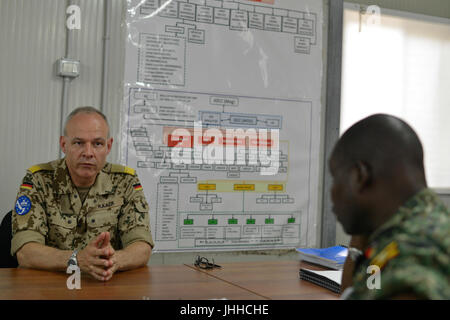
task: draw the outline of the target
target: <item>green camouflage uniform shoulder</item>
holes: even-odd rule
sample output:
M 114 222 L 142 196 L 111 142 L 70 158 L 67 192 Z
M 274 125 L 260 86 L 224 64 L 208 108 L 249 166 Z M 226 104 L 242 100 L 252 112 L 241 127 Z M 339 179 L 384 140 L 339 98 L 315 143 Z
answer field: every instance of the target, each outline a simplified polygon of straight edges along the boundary
M 449 210 L 438 197 L 430 189 L 425 189 L 407 202 L 386 225 L 382 227 L 366 251 L 366 258 L 357 269 L 354 278 L 355 290 L 351 297 L 358 299 L 388 299 L 399 294 L 412 293 L 421 298 L 428 299 L 450 299 L 450 285 L 448 277 L 450 273 L 450 238 L 447 233 L 450 229 Z M 381 284 L 379 289 L 367 289 L 366 279 L 371 275 L 367 273 L 367 268 L 375 264 L 380 268 Z
M 435 257 L 446 256 L 448 260 L 447 267 L 447 274 L 450 274 L 450 238 L 448 235 L 450 228 L 450 211 L 439 197 L 432 190 L 426 189 L 413 198 L 404 206 L 399 211 L 405 211 L 400 215 L 404 215 L 404 220 L 399 225 L 399 230 L 396 236 L 400 246 L 405 246 L 404 250 L 409 256 L 414 254 L 424 256 L 431 254 Z M 414 249 L 414 252 L 408 252 L 409 249 Z M 442 261 L 437 265 L 442 265 Z M 412 246 L 416 248 L 409 248 Z

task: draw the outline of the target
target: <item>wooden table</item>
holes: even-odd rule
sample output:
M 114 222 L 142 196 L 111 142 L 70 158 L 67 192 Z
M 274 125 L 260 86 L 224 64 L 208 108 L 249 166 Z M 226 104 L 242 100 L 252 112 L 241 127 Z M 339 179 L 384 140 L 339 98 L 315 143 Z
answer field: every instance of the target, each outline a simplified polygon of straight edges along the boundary
M 219 299 L 223 298 L 234 299 L 249 299 L 256 300 L 264 298 L 240 288 L 182 265 L 178 266 L 166 265 L 162 266 L 151 266 L 125 272 L 116 273 L 109 282 L 100 282 L 88 276 L 81 276 L 81 290 L 67 290 L 66 282 L 69 275 L 62 272 L 54 272 L 26 269 L 0 269 L 0 300 L 6 300 L 14 299 L 63 300 L 79 299 L 90 300 L 126 300 L 165 299 L 169 300 L 186 299 L 196 300 L 201 299 Z
M 189 300 L 223 299 L 236 300 L 293 299 L 337 299 L 339 296 L 330 291 L 299 279 L 299 268 L 301 264 L 295 261 L 283 261 L 279 262 L 263 262 L 229 263 L 223 264 L 222 269 L 207 271 L 188 265 L 165 265 L 151 266 L 124 272 L 116 273 L 109 282 L 100 282 L 88 276 L 81 276 L 81 290 L 68 290 L 66 284 L 69 275 L 62 272 L 54 272 L 26 269 L 0 269 L 0 300 L 10 300 L 14 299 L 29 300 L 140 300 L 153 299 L 176 300 L 180 299 Z
M 208 274 L 214 277 L 235 285 L 255 293 L 267 299 L 286 300 L 300 300 L 304 299 L 311 300 L 322 300 L 339 299 L 339 295 L 331 291 L 306 281 L 299 279 L 299 268 L 305 268 L 315 270 L 323 270 L 325 269 L 314 265 L 296 261 L 272 261 L 268 262 L 257 262 L 225 263 L 219 265 L 223 268 L 217 268 L 206 270 L 198 268 L 192 265 L 187 266 Z

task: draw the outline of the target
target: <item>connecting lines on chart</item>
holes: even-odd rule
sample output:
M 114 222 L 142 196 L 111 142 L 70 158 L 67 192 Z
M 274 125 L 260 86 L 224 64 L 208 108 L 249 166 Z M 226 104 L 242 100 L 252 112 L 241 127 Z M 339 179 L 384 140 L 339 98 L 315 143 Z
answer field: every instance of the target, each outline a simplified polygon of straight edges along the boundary
M 183 157 L 186 163 L 174 163 L 172 147 L 165 145 L 156 145 L 151 141 L 147 126 L 141 127 L 131 127 L 130 132 L 133 145 L 136 151 L 137 161 L 137 167 L 143 169 L 148 168 L 154 170 L 164 170 L 159 176 L 159 183 L 169 183 L 185 185 L 195 185 L 199 193 L 189 198 L 189 203 L 198 205 L 201 212 L 213 211 L 215 203 L 222 203 L 221 193 L 251 193 L 262 194 L 255 199 L 255 204 L 276 205 L 294 203 L 294 199 L 286 194 L 286 184 L 288 169 L 288 154 L 284 147 L 288 148 L 287 144 L 282 143 L 283 147 L 279 149 L 277 177 L 276 181 L 269 180 L 253 181 L 252 177 L 259 174 L 264 166 L 256 155 L 249 153 L 247 149 L 235 150 L 233 162 L 228 161 L 221 164 L 211 164 L 205 152 L 187 149 L 183 151 L 189 152 L 190 158 Z M 215 180 L 205 178 L 214 176 Z M 200 163 L 194 163 L 201 159 Z M 197 177 L 203 177 L 202 181 Z
M 298 204 L 302 201 L 291 187 L 289 179 L 290 167 L 290 144 L 297 148 L 298 141 L 280 140 L 277 147 L 273 148 L 276 135 L 272 135 L 272 131 L 278 132 L 286 126 L 283 120 L 288 111 L 304 110 L 305 114 L 299 118 L 305 128 L 308 124 L 308 103 L 301 104 L 297 101 L 158 89 L 129 88 L 129 122 L 126 152 L 134 151 L 132 158 L 142 177 L 151 180 L 149 192 L 154 196 L 155 216 L 155 240 L 160 241 L 177 241 L 180 249 L 207 246 L 250 245 L 285 245 L 298 240 L 300 220 L 304 207 Z M 273 164 L 265 161 L 259 152 L 263 144 L 270 159 L 276 159 L 276 171 L 269 175 L 262 175 L 262 171 Z M 275 105 L 282 106 L 283 111 L 276 115 L 270 112 L 247 113 L 243 110 L 268 110 Z M 245 137 L 239 136 L 228 138 L 229 129 L 244 132 Z M 219 156 L 207 148 L 215 144 L 225 152 Z M 262 131 L 271 132 L 266 136 L 250 136 L 252 130 L 258 134 Z M 258 146 L 258 153 L 253 153 L 249 145 Z M 183 161 L 175 161 L 177 152 Z M 183 130 L 184 134 L 177 133 L 178 128 Z M 287 118 L 297 118 L 289 114 Z M 227 153 L 227 147 L 233 152 Z M 293 175 L 296 168 L 291 168 Z
M 205 29 L 198 28 L 196 23 L 200 23 L 227 27 L 233 31 L 247 31 L 251 29 L 294 35 L 293 41 L 294 53 L 310 54 L 311 46 L 317 43 L 317 13 L 306 12 L 288 9 L 276 8 L 269 6 L 255 5 L 236 1 L 220 0 L 178 0 L 174 1 L 162 0 L 146 0 L 140 7 L 139 13 L 143 17 L 157 15 L 161 17 L 181 20 L 172 25 L 165 25 L 165 32 L 186 40 L 190 43 L 205 44 Z
M 286 180 L 269 181 L 248 179 L 260 172 L 262 166 L 259 161 L 252 165 L 248 152 L 244 157 L 245 163 L 220 164 L 172 163 L 172 147 L 152 144 L 147 127 L 131 127 L 131 135 L 138 159 L 137 168 L 150 168 L 160 172 L 157 188 L 156 229 L 156 239 L 168 241 L 193 239 L 197 247 L 208 245 L 223 245 L 229 241 L 236 242 L 251 241 L 252 244 L 282 244 L 286 237 L 290 239 L 298 235 L 299 212 L 279 211 L 280 206 L 294 205 L 295 199 L 286 192 Z M 280 165 L 277 178 L 287 177 L 288 163 L 288 154 L 284 151 L 280 151 Z M 190 160 L 194 163 L 196 156 L 203 157 L 203 153 L 198 155 L 193 153 Z M 180 226 L 179 233 L 174 229 L 175 224 Z M 249 212 L 249 207 L 259 210 Z M 237 197 L 243 200 L 236 202 Z M 214 176 L 215 180 L 207 179 Z
M 241 192 L 264 193 L 255 199 L 255 204 L 292 204 L 295 200 L 286 194 L 279 194 L 285 192 L 289 161 L 287 141 L 282 141 L 276 150 L 268 148 L 267 152 L 276 162 L 272 176 L 278 179 L 263 179 L 259 181 L 252 181 L 273 163 L 264 162 L 261 153 L 250 151 L 249 145 L 275 145 L 272 141 L 275 136 L 264 139 L 257 135 L 251 136 L 244 130 L 250 128 L 254 131 L 262 129 L 282 129 L 282 117 L 278 115 L 256 114 L 247 114 L 235 112 L 225 112 L 225 105 L 237 107 L 239 103 L 239 97 L 226 96 L 182 94 L 178 93 L 171 94 L 154 91 L 135 91 L 133 97 L 132 114 L 142 116 L 140 123 L 147 125 L 131 126 L 129 133 L 137 158 L 137 167 L 155 170 L 164 170 L 159 177 L 160 183 L 173 183 L 185 185 L 197 184 L 198 194 L 189 198 L 189 203 L 198 203 L 200 211 L 212 211 L 214 203 L 222 203 L 222 197 L 216 193 L 232 193 Z M 197 119 L 202 126 L 197 137 L 193 132 L 194 122 L 191 115 L 174 108 L 170 109 L 162 100 L 170 101 L 170 104 L 177 105 L 177 100 L 194 101 L 202 98 L 213 106 L 222 106 L 222 112 L 197 110 Z M 231 146 L 232 155 L 227 150 L 218 158 L 204 150 L 216 139 L 222 139 L 214 141 L 224 148 Z M 151 131 L 157 130 L 161 129 L 163 144 L 156 144 L 151 137 Z M 178 146 L 182 146 L 181 157 L 183 161 L 174 161 L 174 148 Z M 187 138 L 174 134 L 179 127 L 189 134 Z M 237 128 L 242 131 L 232 131 L 233 136 L 227 138 L 228 131 L 222 128 Z M 207 136 L 209 127 L 215 129 L 214 136 Z M 204 183 L 198 180 L 215 179 Z

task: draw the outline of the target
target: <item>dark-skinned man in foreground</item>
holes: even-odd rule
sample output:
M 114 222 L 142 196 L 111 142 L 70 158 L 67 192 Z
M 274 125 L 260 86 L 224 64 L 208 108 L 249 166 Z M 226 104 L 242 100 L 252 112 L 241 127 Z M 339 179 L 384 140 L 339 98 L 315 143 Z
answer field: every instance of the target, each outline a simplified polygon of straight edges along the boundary
M 345 132 L 334 147 L 329 163 L 333 184 L 331 192 L 334 213 L 348 235 L 352 235 L 350 246 L 361 250 L 361 254 L 347 258 L 344 268 L 342 286 L 345 290 L 341 297 L 345 299 L 450 299 L 450 226 L 449 211 L 436 194 L 427 187 L 423 161 L 423 150 L 419 138 L 410 126 L 399 118 L 383 114 L 378 114 L 366 118 L 356 123 Z M 369 285 L 374 276 L 379 276 L 379 288 Z

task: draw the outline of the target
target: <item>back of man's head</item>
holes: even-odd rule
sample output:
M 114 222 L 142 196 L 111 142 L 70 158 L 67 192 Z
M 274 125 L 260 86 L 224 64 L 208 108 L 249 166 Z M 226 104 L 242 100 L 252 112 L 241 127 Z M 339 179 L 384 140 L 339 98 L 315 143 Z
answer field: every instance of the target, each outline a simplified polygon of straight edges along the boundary
M 423 150 L 422 145 L 417 135 L 411 127 L 404 121 L 391 115 L 383 114 L 375 114 L 359 121 L 348 129 L 339 140 L 333 151 L 332 158 L 343 166 L 350 166 L 358 162 L 362 162 L 368 166 L 373 176 L 378 177 L 383 177 L 389 179 L 395 175 L 399 174 L 399 170 L 403 171 L 408 170 L 417 174 L 425 179 L 423 160 Z

